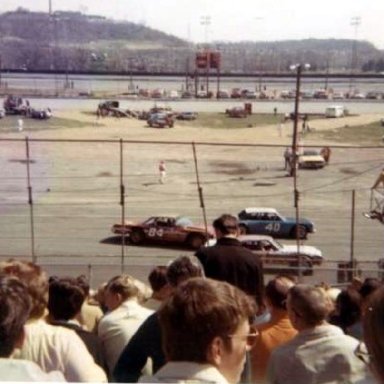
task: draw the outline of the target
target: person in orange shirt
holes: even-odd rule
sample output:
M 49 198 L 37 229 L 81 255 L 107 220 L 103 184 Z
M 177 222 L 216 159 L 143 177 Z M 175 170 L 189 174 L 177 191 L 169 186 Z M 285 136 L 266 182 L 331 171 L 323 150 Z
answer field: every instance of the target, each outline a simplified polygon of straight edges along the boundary
M 298 333 L 293 327 L 288 317 L 286 306 L 287 293 L 291 287 L 295 284 L 293 280 L 286 276 L 277 276 L 266 285 L 265 293 L 266 304 L 271 316 L 270 321 L 256 326 L 259 332 L 259 336 L 254 347 L 250 352 L 251 368 L 251 373 L 252 383 L 264 383 L 266 376 L 266 372 L 268 363 L 272 350 L 291 339 Z

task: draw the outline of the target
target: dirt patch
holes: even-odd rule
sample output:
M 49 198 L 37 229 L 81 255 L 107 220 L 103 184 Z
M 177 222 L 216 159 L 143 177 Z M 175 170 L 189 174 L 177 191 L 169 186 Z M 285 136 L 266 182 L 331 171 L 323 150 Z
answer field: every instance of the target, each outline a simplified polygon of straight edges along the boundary
M 250 175 L 256 173 L 257 171 L 256 169 L 252 169 L 247 167 L 244 163 L 231 162 L 219 161 L 211 161 L 210 163 L 215 169 L 216 167 L 216 172 L 219 173 L 229 175 Z
M 350 168 L 341 168 L 340 171 L 341 173 L 349 175 L 358 175 L 360 172 L 354 169 Z
M 25 159 L 11 159 L 7 160 L 11 163 L 14 163 L 27 164 L 27 163 L 34 164 L 36 161 L 32 159 L 29 160 Z
M 105 171 L 107 172 L 101 172 L 96 175 L 98 177 L 112 177 L 114 176 L 111 172 Z

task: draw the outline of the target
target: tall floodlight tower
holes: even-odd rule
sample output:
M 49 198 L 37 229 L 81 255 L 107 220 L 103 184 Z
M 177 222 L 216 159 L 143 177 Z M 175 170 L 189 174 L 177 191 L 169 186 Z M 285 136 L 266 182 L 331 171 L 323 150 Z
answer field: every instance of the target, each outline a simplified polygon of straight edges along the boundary
M 354 75 L 356 71 L 357 63 L 357 41 L 358 27 L 360 26 L 361 22 L 361 17 L 357 16 L 351 18 L 351 26 L 353 26 L 354 30 L 354 37 L 352 42 L 351 55 L 351 72 L 349 88 L 349 94 L 351 97 L 352 91 L 353 93 L 354 81 Z
M 211 24 L 211 16 L 209 15 L 205 15 L 200 17 L 200 23 L 203 27 L 204 25 L 204 41 L 206 46 L 208 46 L 209 41 L 208 40 L 209 32 L 209 28 Z
M 205 90 L 207 98 L 209 94 L 209 67 L 210 67 L 209 63 L 210 53 L 208 37 L 209 32 L 209 28 L 211 24 L 211 16 L 207 15 L 201 16 L 200 23 L 203 27 L 204 25 L 204 32 L 205 48 L 205 52 L 207 59 L 206 69 L 205 73 L 206 79 L 206 88 Z

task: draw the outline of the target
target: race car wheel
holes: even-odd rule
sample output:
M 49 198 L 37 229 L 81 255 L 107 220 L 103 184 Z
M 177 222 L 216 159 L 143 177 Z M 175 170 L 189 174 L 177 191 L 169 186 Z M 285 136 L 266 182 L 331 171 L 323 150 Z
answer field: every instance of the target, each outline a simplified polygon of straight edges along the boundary
M 241 235 L 244 235 L 249 233 L 249 232 L 248 228 L 244 225 L 240 225 L 239 227 L 239 231 Z
M 130 242 L 133 244 L 139 244 L 143 242 L 145 236 L 144 235 L 143 231 L 136 229 L 132 231 L 130 235 Z
M 192 248 L 194 249 L 198 249 L 203 246 L 205 242 L 205 238 L 203 236 L 196 234 L 192 234 L 188 236 L 187 241 L 188 245 Z
M 296 230 L 298 231 L 298 235 L 299 239 L 307 239 L 307 228 L 306 230 L 305 226 L 300 225 L 298 226 L 293 228 L 291 232 L 291 236 L 292 238 L 296 238 Z

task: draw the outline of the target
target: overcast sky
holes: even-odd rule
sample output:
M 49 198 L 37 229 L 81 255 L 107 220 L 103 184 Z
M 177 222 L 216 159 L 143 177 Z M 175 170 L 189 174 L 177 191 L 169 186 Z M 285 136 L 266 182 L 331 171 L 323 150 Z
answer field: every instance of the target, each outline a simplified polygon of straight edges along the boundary
M 339 38 L 367 40 L 373 43 L 377 48 L 384 49 L 384 0 L 102 0 L 51 0 L 53 10 L 63 10 L 80 11 L 84 13 L 102 15 L 115 19 L 136 22 L 196 42 L 255 40 L 259 41 L 267 41 L 310 38 Z M 20 6 L 33 11 L 48 11 L 50 0 L 1 0 L 0 12 L 14 10 Z M 357 26 L 353 26 L 352 21 L 358 17 L 360 21 Z M 201 22 L 209 20 L 205 25 Z

